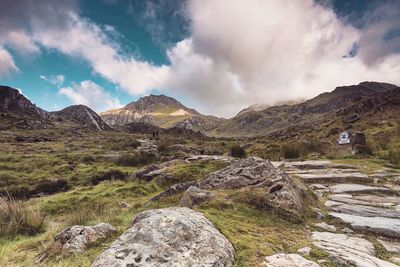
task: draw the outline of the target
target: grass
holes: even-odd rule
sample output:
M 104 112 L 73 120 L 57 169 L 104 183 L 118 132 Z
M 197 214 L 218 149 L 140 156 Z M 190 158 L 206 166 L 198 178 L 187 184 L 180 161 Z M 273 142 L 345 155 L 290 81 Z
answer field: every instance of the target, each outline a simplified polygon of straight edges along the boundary
M 0 197 L 0 237 L 11 238 L 18 234 L 23 235 L 33 235 L 44 231 L 45 225 L 45 217 L 40 210 L 34 207 L 30 206 L 26 202 L 10 198 Z
M 117 152 L 120 156 L 137 154 L 135 146 L 129 144 L 145 137 L 113 132 L 115 133 L 94 133 L 68 136 L 64 133 L 54 134 L 55 141 L 43 143 L 12 143 L 13 136 L 6 133 L 0 135 L 0 190 L 14 188 L 18 190 L 34 188 L 41 180 L 52 177 L 66 179 L 70 186 L 69 191 L 23 201 L 13 201 L 24 206 L 26 211 L 34 211 L 46 218 L 41 229 L 37 231 L 14 231 L 12 235 L 0 236 L 0 266 L 36 266 L 35 261 L 52 243 L 54 235 L 66 227 L 77 224 L 82 225 L 92 225 L 102 222 L 110 223 L 119 230 L 117 234 L 80 254 L 63 258 L 55 256 L 44 262 L 42 266 L 89 266 L 97 256 L 109 246 L 115 238 L 129 228 L 135 215 L 145 210 L 175 206 L 179 205 L 182 194 L 178 194 L 152 202 L 148 201 L 172 183 L 197 180 L 211 172 L 225 167 L 228 163 L 220 161 L 203 161 L 189 164 L 179 161 L 167 170 L 174 178 L 166 184 L 157 185 L 155 181 L 145 182 L 130 178 L 130 174 L 134 173 L 140 166 L 130 163 L 131 157 L 126 165 L 105 156 L 108 152 Z M 214 191 L 218 197 L 197 207 L 232 243 L 236 251 L 236 259 L 235 266 L 260 266 L 266 256 L 281 252 L 292 253 L 305 246 L 312 246 L 312 253 L 307 258 L 314 261 L 328 258 L 326 253 L 313 246 L 307 226 L 315 222 L 310 213 L 305 214 L 304 223 L 296 223 L 270 211 L 264 210 L 238 196 L 241 191 Z M 239 142 L 229 139 L 208 141 L 161 137 L 160 144 L 164 143 L 166 148 L 171 144 L 180 143 L 199 150 L 205 147 L 215 147 L 229 155 L 230 148 Z M 362 159 L 348 158 L 333 161 L 357 165 L 366 173 L 371 173 L 381 168 L 387 161 L 371 157 Z M 246 150 L 249 156 L 268 150 L 280 153 L 280 145 L 244 140 L 252 145 Z M 120 208 L 119 202 L 129 203 L 129 208 Z M 329 259 L 326 266 L 335 266 Z M 161 153 L 168 154 L 167 150 Z

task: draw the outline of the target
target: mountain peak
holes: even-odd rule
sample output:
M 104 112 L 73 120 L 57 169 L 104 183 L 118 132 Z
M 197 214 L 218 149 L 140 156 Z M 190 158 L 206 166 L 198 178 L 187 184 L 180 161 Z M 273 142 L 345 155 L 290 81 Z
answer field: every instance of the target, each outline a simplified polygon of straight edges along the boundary
M 67 107 L 60 111 L 51 113 L 58 118 L 74 121 L 86 127 L 97 130 L 109 130 L 110 128 L 101 118 L 99 115 L 90 108 L 84 105 L 74 105 Z
M 148 96 L 144 96 L 140 98 L 135 102 L 131 102 L 122 108 L 107 111 L 100 114 L 103 119 L 110 125 L 122 125 L 134 122 L 142 122 L 151 123 L 160 127 L 168 128 L 174 126 L 181 121 L 196 116 L 202 116 L 200 113 L 193 109 L 191 109 L 185 106 L 177 100 L 171 97 L 163 95 L 150 95 Z

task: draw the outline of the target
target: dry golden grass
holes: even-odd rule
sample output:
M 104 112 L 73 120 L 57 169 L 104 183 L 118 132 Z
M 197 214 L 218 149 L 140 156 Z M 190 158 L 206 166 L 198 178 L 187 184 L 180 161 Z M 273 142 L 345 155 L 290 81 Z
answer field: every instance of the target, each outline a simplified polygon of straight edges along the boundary
M 28 235 L 32 235 L 43 231 L 45 224 L 45 217 L 40 211 L 40 210 L 31 206 L 28 206 L 26 202 L 22 201 L 15 200 L 11 198 L 0 197 L 0 235 L 7 238 L 12 237 L 18 234 Z

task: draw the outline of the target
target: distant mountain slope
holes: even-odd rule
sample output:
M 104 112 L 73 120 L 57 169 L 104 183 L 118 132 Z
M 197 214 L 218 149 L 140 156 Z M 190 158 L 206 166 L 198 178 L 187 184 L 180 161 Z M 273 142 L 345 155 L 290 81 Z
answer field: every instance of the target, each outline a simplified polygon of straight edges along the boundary
M 201 114 L 195 110 L 185 106 L 173 98 L 162 95 L 151 95 L 140 98 L 138 101 L 130 103 L 123 108 L 111 110 L 100 113 L 101 118 L 110 126 L 119 126 L 129 124 L 135 122 L 144 122 L 152 124 L 162 128 L 167 128 L 177 126 L 198 130 L 208 129 L 213 127 L 218 118 L 211 116 L 206 116 Z
M 99 116 L 99 115 L 89 108 L 83 105 L 70 106 L 60 111 L 54 112 L 48 112 L 38 107 L 23 95 L 16 89 L 6 86 L 0 86 L 0 129 L 6 130 L 11 128 L 24 129 L 62 128 L 67 128 L 71 127 L 80 128 L 78 127 L 96 130 L 107 130 L 111 129 Z
M 14 127 L 22 129 L 32 129 L 45 128 L 49 127 L 51 123 L 48 117 L 48 113 L 34 104 L 16 89 L 6 86 L 0 86 L 0 129 L 7 129 L 11 127 Z
M 58 121 L 63 120 L 68 120 L 76 123 L 84 127 L 96 130 L 110 130 L 111 128 L 102 120 L 98 114 L 88 107 L 84 105 L 74 105 L 66 108 L 60 111 L 55 112 L 51 112 L 52 117 L 55 117 Z
M 393 99 L 397 99 L 400 95 L 399 87 L 391 84 L 374 82 L 364 82 L 357 85 L 338 87 L 331 92 L 322 94 L 312 99 L 296 105 L 285 105 L 269 107 L 261 111 L 252 111 L 239 114 L 233 118 L 225 121 L 216 128 L 208 133 L 212 135 L 223 136 L 270 136 L 278 138 L 283 138 L 296 135 L 311 131 L 326 131 L 330 128 L 337 128 L 341 129 L 350 127 L 350 124 L 357 121 L 370 122 L 375 119 L 374 114 L 387 114 L 382 117 L 391 117 L 389 110 L 394 111 L 400 111 L 400 106 L 394 105 Z

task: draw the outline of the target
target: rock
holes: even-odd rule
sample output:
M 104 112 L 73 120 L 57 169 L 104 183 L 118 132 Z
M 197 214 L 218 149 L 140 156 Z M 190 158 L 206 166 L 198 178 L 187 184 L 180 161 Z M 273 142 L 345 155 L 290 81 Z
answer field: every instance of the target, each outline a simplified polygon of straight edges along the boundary
M 354 265 L 360 267 L 395 267 L 396 265 L 382 260 L 374 256 L 375 254 L 375 250 L 373 244 L 365 239 L 357 237 L 350 236 L 343 234 L 337 234 L 326 232 L 313 232 L 312 237 L 314 245 L 326 251 L 334 260 L 340 266 L 350 266 Z
M 180 201 L 180 206 L 185 207 L 191 208 L 194 206 L 204 202 L 214 197 L 214 193 L 204 190 L 198 188 L 193 186 L 190 186 L 185 192 L 183 195 L 182 199 Z
M 181 193 L 187 190 L 189 187 L 194 186 L 198 187 L 198 183 L 196 182 L 188 182 L 184 183 L 181 183 L 175 184 L 170 187 L 162 192 L 156 196 L 150 199 L 150 201 L 156 201 L 164 197 L 168 197 L 173 195 L 176 194 Z
M 156 181 L 157 185 L 162 186 L 164 186 L 170 184 L 174 181 L 175 178 L 173 174 L 166 172 L 165 172 L 156 176 Z
M 356 230 L 370 232 L 378 234 L 389 237 L 400 238 L 400 220 L 391 218 L 379 217 L 366 217 L 354 215 L 331 212 L 330 211 L 329 215 L 340 219 L 344 222 L 350 224 L 352 228 Z
M 329 200 L 335 201 L 336 202 L 340 202 L 353 205 L 375 206 L 378 207 L 391 207 L 400 204 L 400 198 L 398 197 L 387 196 L 367 195 L 360 195 L 340 194 L 334 194 L 329 196 Z
M 369 182 L 373 180 L 367 176 L 369 175 L 366 175 L 358 172 L 346 173 L 335 173 L 331 172 L 333 173 L 323 173 L 311 174 L 313 173 L 300 174 L 296 175 L 299 177 L 304 181 L 308 183 L 329 183 L 336 182 L 334 183 L 353 182 Z
M 120 208 L 128 208 L 132 205 L 127 204 L 129 203 L 123 202 L 119 202 L 118 205 Z
M 395 218 L 399 218 L 400 216 L 400 211 L 399 211 L 392 209 L 388 209 L 368 206 L 358 205 L 351 205 L 339 202 L 331 201 L 329 200 L 325 202 L 325 206 L 331 211 L 348 214 L 369 217 L 377 217 Z
M 94 226 L 79 226 L 77 225 L 69 227 L 65 229 L 59 233 L 54 237 L 55 242 L 59 242 L 62 246 L 61 251 L 64 256 L 73 254 L 85 251 L 89 246 L 94 244 L 100 240 L 108 237 L 115 233 L 116 229 L 112 225 L 105 223 L 101 223 Z
M 348 228 L 344 228 L 343 227 L 342 232 L 348 234 L 352 234 L 354 231 Z
M 319 267 L 320 265 L 314 262 L 308 260 L 299 255 L 295 254 L 289 254 L 279 253 L 281 254 L 277 254 L 270 256 L 266 257 L 266 260 L 265 265 L 268 267 Z
M 384 247 L 386 251 L 394 253 L 400 253 L 400 243 L 394 241 L 386 240 L 379 238 L 376 240 Z
M 390 258 L 390 260 L 391 261 L 396 264 L 399 264 L 400 266 L 400 257 L 394 257 Z
M 217 148 L 213 147 L 205 147 L 201 149 L 199 150 L 201 151 L 199 151 L 201 155 L 222 155 L 223 153 L 223 151 Z
M 119 237 L 109 248 L 96 258 L 91 267 L 126 266 L 177 266 L 175 267 L 184 266 L 232 266 L 234 261 L 234 248 L 224 236 L 200 213 L 184 207 L 178 208 L 177 207 L 164 209 L 152 210 L 141 213 L 133 220 L 132 227 Z
M 136 178 L 143 180 L 150 181 L 154 178 L 155 174 L 160 174 L 158 173 L 153 173 L 156 171 L 160 169 L 161 168 L 157 165 L 155 164 L 151 164 L 142 169 L 137 171 L 135 174 Z
M 326 169 L 330 168 L 343 169 L 355 169 L 355 167 L 351 165 L 341 164 L 334 164 L 330 161 L 325 160 L 327 161 L 322 160 L 316 161 L 311 160 L 307 161 L 303 161 L 283 162 L 273 162 L 273 165 L 276 167 L 284 166 L 285 168 L 290 169 L 310 170 L 315 169 Z
M 32 195 L 52 194 L 65 191 L 68 189 L 68 184 L 67 180 L 63 179 L 55 178 L 50 178 L 42 180 L 36 185 L 36 187 L 29 193 Z
M 209 174 L 199 181 L 199 188 L 204 189 L 230 189 L 247 188 L 251 190 L 260 190 L 265 198 L 263 202 L 264 207 L 272 208 L 280 212 L 291 215 L 299 219 L 302 215 L 304 192 L 304 186 L 297 183 L 283 171 L 274 167 L 270 161 L 253 157 L 238 160 L 232 163 L 227 167 Z
M 218 161 L 216 160 L 220 161 L 231 162 L 235 160 L 233 157 L 224 156 L 214 155 L 196 155 L 185 159 L 186 162 L 189 163 L 193 162 L 194 161 L 207 161 L 209 160 Z
M 331 232 L 336 232 L 336 227 L 334 225 L 330 225 L 325 222 L 320 222 L 322 223 L 317 223 L 313 225 L 315 226 Z
M 297 250 L 297 251 L 299 254 L 306 255 L 306 256 L 310 254 L 311 250 L 311 248 L 309 247 L 304 247 Z
M 369 186 L 358 184 L 336 184 L 338 185 L 331 186 L 330 189 L 331 192 L 336 194 L 351 193 L 360 193 L 358 194 L 365 193 L 384 193 L 391 194 L 395 193 L 392 189 L 383 187 L 377 187 Z

